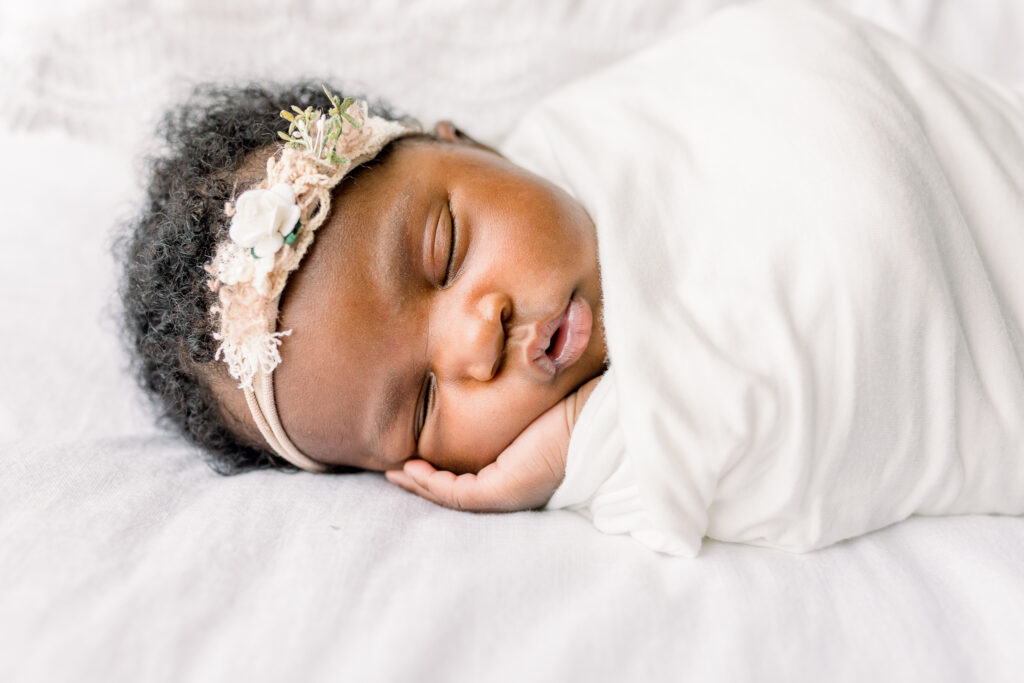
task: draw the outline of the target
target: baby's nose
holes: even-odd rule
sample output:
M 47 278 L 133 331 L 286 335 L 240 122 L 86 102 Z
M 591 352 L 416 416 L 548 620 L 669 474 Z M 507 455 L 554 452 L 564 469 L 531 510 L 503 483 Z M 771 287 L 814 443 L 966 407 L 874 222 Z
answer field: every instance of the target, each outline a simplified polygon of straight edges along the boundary
M 450 333 L 444 335 L 445 367 L 439 369 L 458 378 L 467 378 L 483 382 L 491 380 L 500 370 L 505 351 L 506 338 L 504 324 L 511 310 L 511 303 L 504 295 L 494 293 L 481 296 L 475 303 L 467 302 L 463 313 L 456 316 L 458 321 L 440 321 L 443 326 L 451 323 Z

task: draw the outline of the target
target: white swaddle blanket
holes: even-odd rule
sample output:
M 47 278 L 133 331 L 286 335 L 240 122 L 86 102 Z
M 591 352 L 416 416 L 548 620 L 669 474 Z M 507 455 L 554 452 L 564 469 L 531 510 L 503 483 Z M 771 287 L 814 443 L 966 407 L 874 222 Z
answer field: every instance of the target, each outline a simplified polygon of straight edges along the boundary
M 598 229 L 610 369 L 587 404 L 571 439 L 565 479 L 548 505 L 579 510 L 605 532 L 628 533 L 663 553 L 695 555 L 704 536 L 798 551 L 812 550 L 919 514 L 1024 513 L 1024 99 L 1021 94 L 930 63 L 897 38 L 860 20 L 804 2 L 777 0 L 734 7 L 542 102 L 525 116 L 504 148 L 511 159 L 561 184 L 585 205 Z

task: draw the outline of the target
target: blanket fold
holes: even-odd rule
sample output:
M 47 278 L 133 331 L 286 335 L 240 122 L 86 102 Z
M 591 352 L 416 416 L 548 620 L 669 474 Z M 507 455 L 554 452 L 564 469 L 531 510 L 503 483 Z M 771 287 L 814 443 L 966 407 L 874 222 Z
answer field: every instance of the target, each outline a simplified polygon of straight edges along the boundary
M 1024 513 L 1024 243 L 1024 104 L 1020 93 L 931 63 L 895 37 L 861 20 L 800 0 L 769 0 L 733 7 L 541 102 L 524 117 L 504 149 L 511 159 L 566 187 L 585 206 L 597 225 L 611 369 L 588 404 L 572 437 L 566 478 L 548 506 L 578 509 L 604 531 L 629 534 L 665 553 L 695 555 L 704 536 L 804 552 L 885 526 L 914 514 Z

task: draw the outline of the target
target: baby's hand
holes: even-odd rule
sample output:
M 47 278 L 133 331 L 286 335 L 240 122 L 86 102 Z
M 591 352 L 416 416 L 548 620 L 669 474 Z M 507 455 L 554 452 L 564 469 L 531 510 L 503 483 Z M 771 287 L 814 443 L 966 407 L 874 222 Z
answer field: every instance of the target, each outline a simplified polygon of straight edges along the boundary
M 541 507 L 548 501 L 564 477 L 570 434 L 584 405 L 600 378 L 594 378 L 534 420 L 496 459 L 477 473 L 457 475 L 449 471 L 439 471 L 423 459 L 407 460 L 403 470 L 386 471 L 387 480 L 440 505 L 461 510 L 486 512 L 524 510 Z

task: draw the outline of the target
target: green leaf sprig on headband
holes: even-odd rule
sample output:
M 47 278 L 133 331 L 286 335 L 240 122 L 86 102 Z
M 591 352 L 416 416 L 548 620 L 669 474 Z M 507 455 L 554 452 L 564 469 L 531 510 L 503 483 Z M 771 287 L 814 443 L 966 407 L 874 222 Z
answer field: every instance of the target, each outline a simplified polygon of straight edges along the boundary
M 342 100 L 323 85 L 324 92 L 332 105 L 325 116 L 320 109 L 314 109 L 310 106 L 303 110 L 293 105 L 294 114 L 286 110 L 280 112 L 281 117 L 289 122 L 288 132 L 279 132 L 278 135 L 291 147 L 304 148 L 317 157 L 338 164 L 346 163 L 347 159 L 336 152 L 336 144 L 344 131 L 346 122 L 355 130 L 361 129 L 364 116 L 356 117 L 347 111 L 354 105 L 360 109 L 355 98 L 348 97 Z

